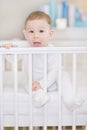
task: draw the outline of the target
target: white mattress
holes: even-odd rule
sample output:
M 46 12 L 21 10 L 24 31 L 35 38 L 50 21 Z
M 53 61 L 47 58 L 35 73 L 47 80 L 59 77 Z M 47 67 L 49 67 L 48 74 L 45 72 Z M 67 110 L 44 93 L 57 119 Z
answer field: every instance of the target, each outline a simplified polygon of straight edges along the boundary
M 3 108 L 4 114 L 14 114 L 15 110 L 15 104 L 14 93 L 12 89 L 13 88 L 6 88 L 4 89 L 3 104 Z M 27 92 L 21 88 L 18 93 L 18 114 L 22 114 L 26 115 L 29 114 L 29 96 Z M 56 92 L 49 92 L 50 98 L 50 100 L 47 105 L 47 113 L 52 115 L 52 114 L 56 113 L 54 114 L 58 114 L 58 91 Z M 86 86 L 85 90 L 81 89 L 79 89 L 78 93 L 79 91 L 79 93 L 85 100 L 84 104 L 79 108 L 77 109 L 77 113 L 87 113 L 87 88 Z M 68 109 L 67 108 L 64 104 L 63 102 L 62 105 L 62 113 L 64 113 L 68 114 L 72 112 L 73 111 L 71 111 Z M 43 114 L 43 107 L 41 108 L 37 108 L 33 107 L 33 113 Z

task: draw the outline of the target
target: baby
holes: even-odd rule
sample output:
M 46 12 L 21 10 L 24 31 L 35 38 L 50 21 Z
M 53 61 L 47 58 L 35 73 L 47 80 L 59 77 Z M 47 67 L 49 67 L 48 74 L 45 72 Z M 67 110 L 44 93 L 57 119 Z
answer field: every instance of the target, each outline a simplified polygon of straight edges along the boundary
M 36 12 L 32 12 L 27 18 L 25 22 L 25 28 L 23 31 L 25 38 L 28 42 L 28 45 L 31 47 L 45 47 L 52 46 L 49 42 L 51 39 L 53 35 L 53 31 L 54 32 L 51 26 L 51 20 L 49 16 L 43 12 L 41 11 L 34 11 Z M 34 54 L 33 57 L 33 80 L 32 84 L 33 98 L 33 102 L 34 106 L 39 107 L 40 107 L 46 104 L 49 100 L 48 92 L 47 94 L 44 90 L 44 79 L 43 75 L 44 65 L 44 56 L 41 54 Z M 58 55 L 56 54 L 48 54 L 47 57 L 47 91 L 57 91 L 57 87 L 56 82 L 58 79 Z M 62 94 L 63 100 L 70 109 L 79 107 L 83 102 L 82 98 L 77 100 L 76 97 L 73 97 L 72 90 L 72 86 L 69 79 L 69 77 L 65 75 L 62 81 Z M 8 44 L 4 44 L 5 49 L 6 48 L 10 48 L 15 46 L 14 45 L 9 43 Z M 70 82 L 67 82 L 67 78 L 69 81 Z
M 28 42 L 31 47 L 45 47 L 50 46 L 49 41 L 52 38 L 53 34 L 53 30 L 51 26 L 51 21 L 50 17 L 46 14 L 42 12 L 38 11 L 31 13 L 27 18 L 25 22 L 25 30 L 23 31 L 25 38 Z M 44 87 L 44 80 L 43 75 L 44 65 L 43 67 L 44 56 L 40 54 L 41 55 L 37 54 L 39 55 L 33 55 L 33 69 L 34 67 L 33 80 L 34 80 L 32 84 L 32 89 L 34 93 L 33 99 L 35 100 L 34 104 L 36 105 L 34 106 L 39 106 L 35 104 L 40 104 L 40 106 L 44 105 L 49 99 L 49 98 L 45 92 L 43 91 Z M 47 86 L 48 90 L 55 89 L 53 90 L 57 89 L 55 84 L 56 84 L 58 68 L 57 56 L 56 54 L 48 54 L 48 59 L 47 63 L 48 67 L 47 74 Z M 39 98 L 40 100 L 40 101 L 38 100 Z
M 53 35 L 53 31 L 54 32 L 51 26 L 51 21 L 50 17 L 46 14 L 40 11 L 36 11 L 36 12 L 31 13 L 27 18 L 25 22 L 25 29 L 23 31 L 26 41 L 27 40 L 30 47 L 42 47 L 53 46 L 49 44 L 49 39 L 50 41 Z M 33 55 L 33 80 L 32 84 L 33 98 L 33 102 L 35 99 L 34 105 L 38 107 L 41 106 L 43 106 L 49 100 L 49 96 L 48 95 L 44 90 L 44 79 L 43 75 L 44 69 L 43 63 L 44 65 L 44 56 L 40 54 L 36 55 Z M 48 69 L 47 72 L 47 86 L 46 86 L 48 91 L 52 91 L 57 90 L 56 82 L 57 78 L 58 68 L 58 61 L 56 60 L 58 56 L 56 55 L 58 54 L 48 54 L 47 59 L 48 59 L 47 62 Z M 8 48 L 6 49 L 11 48 L 15 46 L 11 43 L 7 43 L 9 44 L 4 44 L 3 47 Z

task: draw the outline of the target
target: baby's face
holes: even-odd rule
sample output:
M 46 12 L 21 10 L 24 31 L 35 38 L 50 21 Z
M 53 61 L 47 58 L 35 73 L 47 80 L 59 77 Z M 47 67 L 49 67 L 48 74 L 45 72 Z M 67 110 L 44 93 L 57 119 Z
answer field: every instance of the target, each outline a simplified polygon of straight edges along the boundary
M 34 47 L 43 47 L 48 46 L 48 43 L 52 36 L 53 32 L 50 26 L 45 19 L 39 19 L 35 20 L 30 20 L 27 22 L 26 29 L 24 32 L 25 37 L 28 41 L 31 46 Z

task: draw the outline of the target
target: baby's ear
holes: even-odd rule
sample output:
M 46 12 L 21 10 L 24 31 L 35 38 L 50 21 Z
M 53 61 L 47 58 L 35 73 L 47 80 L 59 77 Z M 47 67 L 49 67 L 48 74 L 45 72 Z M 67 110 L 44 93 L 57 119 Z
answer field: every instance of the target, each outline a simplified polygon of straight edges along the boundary
M 25 39 L 27 39 L 27 35 L 26 30 L 23 30 L 23 33 L 25 37 Z

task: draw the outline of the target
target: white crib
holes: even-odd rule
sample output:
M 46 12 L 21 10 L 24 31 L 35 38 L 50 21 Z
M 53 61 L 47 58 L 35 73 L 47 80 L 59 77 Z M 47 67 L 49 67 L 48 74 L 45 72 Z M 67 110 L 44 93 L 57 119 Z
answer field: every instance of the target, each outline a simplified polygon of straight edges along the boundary
M 49 126 L 58 126 L 59 130 L 61 130 L 63 125 L 64 126 L 72 126 L 73 130 L 75 130 L 77 125 L 78 126 L 86 126 L 87 122 L 87 78 L 86 80 L 87 74 L 87 47 L 49 47 L 45 48 L 16 48 L 10 49 L 0 48 L 0 130 L 3 130 L 5 126 L 6 127 L 13 127 L 17 130 L 18 130 L 18 127 L 28 127 L 32 130 L 33 126 L 41 126 L 46 130 L 48 125 Z M 32 55 L 35 54 L 39 54 L 39 53 L 44 55 L 44 61 L 45 63 L 47 54 L 52 53 L 56 53 L 58 54 L 59 66 L 59 70 L 58 75 L 60 80 L 58 82 L 58 91 L 56 92 L 49 92 L 50 98 L 51 96 L 51 101 L 47 103 L 44 107 L 38 108 L 33 107 L 32 104 L 32 90 L 31 92 L 32 84 L 32 76 L 28 78 L 30 82 L 27 85 L 27 89 L 20 87 L 22 82 L 23 77 L 22 76 L 26 74 L 19 68 L 19 70 L 16 68 L 18 67 L 17 60 L 17 55 L 25 55 L 29 56 L 29 62 L 31 66 L 29 68 L 29 75 L 32 75 Z M 61 92 L 62 72 L 64 70 L 68 71 L 72 82 L 73 88 L 73 94 L 81 93 L 79 94 L 84 97 L 85 101 L 83 105 L 78 109 L 73 111 L 71 111 L 66 107 L 62 101 L 61 94 Z M 6 75 L 8 79 L 12 80 L 11 78 L 12 75 L 9 72 L 9 65 L 7 65 L 7 70 L 4 71 L 8 71 L 3 73 L 4 67 L 6 67 L 6 63 L 3 59 L 3 55 L 6 55 L 4 54 L 9 54 L 14 55 L 13 62 L 13 68 L 14 68 L 13 72 L 14 76 L 12 78 L 13 78 L 14 86 L 13 88 L 9 85 L 8 80 L 6 82 L 8 87 L 4 87 L 4 79 L 6 79 L 6 76 L 5 78 Z M 16 44 L 26 44 L 26 42 L 24 41 L 12 41 Z M 44 77 L 46 80 L 46 67 L 47 67 L 46 63 L 45 64 L 44 73 Z M 3 43 L 9 42 L 7 41 L 0 41 L 0 45 Z M 18 84 L 18 77 L 20 81 Z M 24 85 L 27 84 L 25 80 Z M 23 64 L 23 63 L 24 62 L 20 63 Z

